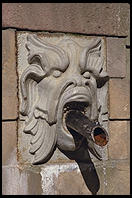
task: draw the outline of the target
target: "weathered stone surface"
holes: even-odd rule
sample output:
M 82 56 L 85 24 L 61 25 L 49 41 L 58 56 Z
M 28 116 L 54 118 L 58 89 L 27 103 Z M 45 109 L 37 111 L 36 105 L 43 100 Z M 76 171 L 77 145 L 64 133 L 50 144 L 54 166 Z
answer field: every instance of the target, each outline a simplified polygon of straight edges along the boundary
M 99 162 L 97 166 L 96 164 L 96 169 L 99 177 L 100 183 L 100 188 L 97 194 L 98 195 L 106 195 L 107 181 L 107 169 L 110 165 L 109 166 L 109 161 L 105 160 L 100 162 Z
M 130 164 L 127 162 L 117 162 L 117 164 L 113 164 L 111 167 L 107 167 L 106 173 L 107 175 L 106 179 L 107 183 L 107 186 L 105 190 L 105 194 L 108 195 L 130 195 Z
M 41 178 L 40 174 L 36 172 L 35 174 L 34 172 L 27 170 L 19 170 L 19 168 L 14 166 L 15 167 L 9 167 L 5 166 L 5 168 L 3 165 L 2 172 L 2 194 L 5 195 L 41 195 L 42 191 L 41 184 Z
M 129 119 L 130 117 L 130 80 L 126 78 L 124 79 L 110 79 L 109 84 L 109 117 L 113 119 Z
M 2 11 L 3 27 L 11 27 L 31 29 L 38 30 L 46 30 L 68 32 L 76 32 L 90 34 L 103 34 L 108 35 L 127 36 L 128 34 L 129 23 L 130 7 L 129 3 L 51 3 L 21 3 L 17 3 L 13 4 L 9 3 L 3 3 L 2 7 Z
M 5 165 L 12 165 L 17 164 L 17 159 L 16 155 L 17 156 L 16 152 L 17 152 L 17 124 L 14 120 L 14 122 L 2 122 L 2 164 Z
M 3 120 L 8 119 L 16 119 L 17 117 L 17 107 L 18 103 L 17 98 L 17 86 L 16 67 L 16 57 L 15 38 L 15 30 L 8 29 L 10 30 L 3 30 L 2 33 L 2 118 Z
M 80 173 L 78 173 L 74 171 L 70 172 L 68 172 L 60 173 L 60 175 L 58 177 L 58 178 L 55 183 L 56 183 L 55 186 L 57 195 L 91 195 L 91 193 L 87 188 L 85 183 Z
M 125 39 L 123 38 L 106 38 L 107 44 L 107 71 L 109 76 L 112 77 L 125 77 L 126 75 L 126 52 Z
M 66 164 L 61 164 L 45 165 L 45 167 L 42 167 L 41 170 L 43 195 L 91 195 L 91 192 L 88 190 L 76 163 L 64 163 Z M 113 164 L 108 161 L 102 161 L 104 162 L 99 162 L 99 163 L 95 165 L 99 177 L 100 183 L 100 188 L 97 194 L 98 195 L 105 195 L 107 191 L 107 188 L 109 176 L 109 169 L 114 168 L 111 170 L 115 170 L 116 169 L 115 164 L 113 167 Z M 114 175 L 110 176 L 113 177 L 114 177 Z M 125 167 L 124 170 L 126 169 Z M 112 191 L 111 194 L 112 196 Z M 108 175 L 107 173 L 108 171 Z
M 26 170 L 18 169 L 21 168 L 17 166 L 11 167 L 3 166 L 2 171 L 2 194 L 5 195 L 91 195 L 90 191 L 87 188 L 84 182 L 76 164 L 66 164 L 52 165 L 41 167 L 41 175 L 39 168 L 33 171 L 32 168 Z M 128 161 L 114 161 L 110 163 L 108 162 L 104 165 L 100 165 L 97 169 L 99 176 L 101 185 L 99 190 L 98 195 L 126 195 L 130 194 L 130 172 L 129 168 L 130 166 Z
M 39 172 L 34 172 L 30 170 L 31 171 L 27 170 L 29 171 L 26 171 L 27 177 L 28 192 L 29 195 L 41 195 L 42 193 L 41 178 L 41 176 Z
M 57 164 L 45 166 L 46 167 L 42 168 L 41 174 L 42 178 L 42 183 L 43 195 L 91 195 L 91 193 L 87 188 L 85 183 L 80 172 L 77 164 L 75 163 L 67 163 L 63 164 Z
M 109 124 L 109 136 L 110 134 L 108 148 L 109 154 L 109 158 L 112 159 L 127 159 L 128 157 L 128 147 L 129 141 L 130 141 L 128 132 L 127 121 L 110 121 Z
M 16 167 L 9 167 L 5 166 L 5 168 L 3 165 L 2 170 L 2 194 L 5 195 L 14 195 L 23 194 L 27 194 L 27 183 L 25 175 L 21 175 L 21 176 L 20 178 L 20 173 L 18 168 Z

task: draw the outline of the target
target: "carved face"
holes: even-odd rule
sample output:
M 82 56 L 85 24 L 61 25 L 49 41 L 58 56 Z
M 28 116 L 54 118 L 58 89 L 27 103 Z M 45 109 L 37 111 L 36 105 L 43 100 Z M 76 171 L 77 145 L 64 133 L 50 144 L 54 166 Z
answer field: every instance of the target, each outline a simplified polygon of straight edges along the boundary
M 23 97 L 21 111 L 23 115 L 28 115 L 28 119 L 25 123 L 25 127 L 24 132 L 32 134 L 33 138 L 31 142 L 31 146 L 30 153 L 34 155 L 34 164 L 43 163 L 48 159 L 52 152 L 56 144 L 60 149 L 72 151 L 76 150 L 84 138 L 79 136 L 75 138 L 74 137 L 67 128 L 65 122 L 65 116 L 68 110 L 75 109 L 80 110 L 88 116 L 90 120 L 98 120 L 98 111 L 97 88 L 102 87 L 108 78 L 107 74 L 103 70 L 103 59 L 101 55 L 101 39 L 92 39 L 90 43 L 83 46 L 81 46 L 76 42 L 71 39 L 62 39 L 56 46 L 45 42 L 34 36 L 30 35 L 28 37 L 27 48 L 29 52 L 28 61 L 30 65 L 22 74 L 20 83 Z

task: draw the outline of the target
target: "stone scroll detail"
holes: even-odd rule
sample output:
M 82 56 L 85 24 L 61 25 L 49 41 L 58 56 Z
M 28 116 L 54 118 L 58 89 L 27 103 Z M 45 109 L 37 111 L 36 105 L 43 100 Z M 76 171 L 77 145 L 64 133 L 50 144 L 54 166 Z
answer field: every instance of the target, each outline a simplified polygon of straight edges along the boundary
M 24 133 L 31 134 L 32 138 L 30 144 L 30 148 L 29 152 L 33 155 L 33 164 L 41 164 L 47 162 L 52 155 L 57 145 L 59 149 L 66 151 L 75 151 L 79 146 L 83 140 L 83 138 L 73 136 L 66 127 L 64 119 L 66 112 L 70 109 L 76 109 L 80 108 L 91 120 L 97 120 L 99 115 L 99 107 L 97 95 L 97 90 L 103 87 L 108 79 L 108 75 L 104 70 L 104 59 L 101 52 L 102 40 L 97 38 L 90 40 L 88 45 L 81 45 L 70 38 L 64 38 L 54 45 L 50 43 L 46 42 L 35 35 L 29 34 L 27 40 L 26 47 L 28 51 L 28 61 L 29 65 L 23 72 L 20 79 L 21 92 L 22 96 L 21 110 L 21 114 L 28 117 L 25 122 Z M 91 141 L 88 144 L 93 154 L 97 155 Z

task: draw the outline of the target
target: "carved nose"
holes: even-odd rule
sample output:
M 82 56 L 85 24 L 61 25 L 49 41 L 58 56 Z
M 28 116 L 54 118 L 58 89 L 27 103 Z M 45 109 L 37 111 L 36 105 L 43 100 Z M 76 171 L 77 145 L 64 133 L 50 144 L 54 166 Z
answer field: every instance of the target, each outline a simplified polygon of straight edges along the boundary
M 82 86 L 82 79 L 78 79 L 77 81 L 76 79 L 77 85 L 78 86 Z
M 88 86 L 89 84 L 89 80 L 88 79 L 84 79 L 80 77 L 81 78 L 76 78 L 74 81 L 75 86 Z
M 74 78 L 75 87 L 76 86 L 82 86 L 83 84 L 81 76 L 76 76 L 76 78 Z
M 89 80 L 85 79 L 84 78 L 83 85 L 84 86 L 89 86 Z

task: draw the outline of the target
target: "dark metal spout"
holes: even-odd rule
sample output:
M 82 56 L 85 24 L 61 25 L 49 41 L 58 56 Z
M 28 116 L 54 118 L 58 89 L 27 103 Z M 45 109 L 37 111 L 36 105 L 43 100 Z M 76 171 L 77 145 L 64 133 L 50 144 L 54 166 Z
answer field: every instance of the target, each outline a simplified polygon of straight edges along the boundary
M 90 138 L 91 140 L 91 136 L 93 141 L 93 142 L 98 145 L 102 147 L 103 146 L 105 146 L 108 142 L 108 134 L 104 128 L 97 122 L 89 120 L 90 119 L 81 112 L 76 110 L 72 110 L 67 113 L 65 120 L 67 127 L 71 128 L 72 129 L 83 136 L 89 139 Z

